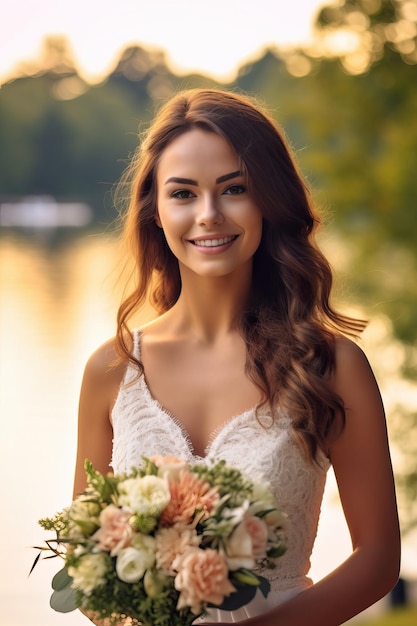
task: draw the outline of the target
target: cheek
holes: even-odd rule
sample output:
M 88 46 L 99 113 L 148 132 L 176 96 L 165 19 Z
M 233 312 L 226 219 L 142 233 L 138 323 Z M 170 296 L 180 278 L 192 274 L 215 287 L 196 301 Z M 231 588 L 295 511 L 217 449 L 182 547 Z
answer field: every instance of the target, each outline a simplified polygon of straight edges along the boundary
M 158 215 L 158 224 L 161 228 L 165 237 L 166 242 L 172 253 L 176 256 L 180 255 L 184 245 L 183 241 L 184 237 L 188 230 L 184 221 L 179 215 L 168 214 L 162 210 Z
M 247 231 L 254 246 L 258 247 L 261 241 L 262 236 L 263 222 L 262 216 L 259 211 L 254 214 L 253 211 L 247 221 Z
M 181 229 L 181 225 L 183 222 L 180 212 L 173 210 L 166 206 L 166 203 L 162 202 L 157 204 L 157 216 L 156 220 L 158 225 L 162 228 L 167 238 L 168 238 L 172 235 L 176 235 Z
M 160 225 L 164 232 L 167 239 L 176 239 L 182 236 L 186 229 L 183 220 L 179 219 L 178 217 L 161 215 L 159 219 L 160 219 Z

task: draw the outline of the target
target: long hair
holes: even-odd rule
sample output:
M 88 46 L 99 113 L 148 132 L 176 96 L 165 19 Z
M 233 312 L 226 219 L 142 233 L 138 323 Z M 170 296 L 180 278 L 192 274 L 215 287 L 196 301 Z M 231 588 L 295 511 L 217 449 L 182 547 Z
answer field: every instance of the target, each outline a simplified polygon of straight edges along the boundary
M 320 223 L 314 211 L 308 188 L 299 171 L 279 126 L 266 111 L 250 98 L 215 89 L 195 89 L 179 93 L 160 109 L 153 123 L 140 144 L 122 183 L 129 186 L 130 200 L 124 223 L 124 234 L 136 261 L 137 282 L 132 292 L 122 303 L 118 311 L 116 343 L 121 356 L 135 362 L 141 373 L 144 366 L 131 355 L 131 334 L 127 323 L 132 314 L 148 300 L 160 314 L 174 306 L 180 294 L 181 282 L 178 262 L 168 247 L 163 232 L 156 223 L 156 171 L 162 152 L 176 137 L 195 128 L 219 134 L 226 139 L 238 155 L 242 173 L 247 179 L 249 191 L 264 217 L 261 244 L 254 255 L 252 284 L 249 302 L 240 318 L 240 331 L 247 347 L 246 373 L 262 392 L 261 405 L 268 404 L 273 412 L 278 405 L 291 415 L 294 433 L 311 460 L 317 459 L 318 450 L 328 451 L 330 441 L 340 433 L 344 425 L 345 413 L 342 401 L 331 389 L 330 377 L 335 367 L 335 337 L 340 334 L 357 335 L 366 323 L 340 314 L 329 304 L 333 272 L 315 242 L 315 233 Z

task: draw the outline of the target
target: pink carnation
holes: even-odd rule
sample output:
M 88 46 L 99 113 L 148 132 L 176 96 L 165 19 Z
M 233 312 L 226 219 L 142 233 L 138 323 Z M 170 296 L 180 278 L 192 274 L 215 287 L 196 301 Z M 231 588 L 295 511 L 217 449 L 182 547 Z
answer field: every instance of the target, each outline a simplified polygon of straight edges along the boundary
M 182 555 L 191 547 L 197 547 L 200 541 L 195 528 L 176 523 L 173 527 L 162 528 L 155 534 L 156 548 L 155 552 L 157 569 L 159 569 L 170 575 L 177 574 L 173 568 L 173 563 L 176 558 Z
M 129 524 L 129 520 L 131 516 L 131 512 L 127 512 L 111 504 L 101 511 L 99 519 L 100 523 L 100 528 L 91 537 L 97 541 L 97 549 L 109 552 L 111 556 L 116 556 L 120 550 L 128 546 L 132 536 L 132 529 Z
M 162 526 L 170 526 L 176 523 L 190 524 L 193 520 L 197 510 L 200 514 L 200 518 L 209 514 L 219 499 L 217 488 L 211 488 L 209 484 L 200 480 L 195 474 L 188 472 L 181 472 L 177 481 L 170 481 L 169 485 L 171 496 L 171 500 L 163 511 L 160 520 Z
M 203 550 L 198 548 L 191 548 L 185 554 L 174 561 L 174 568 L 180 570 L 175 579 L 175 587 L 180 593 L 177 605 L 178 610 L 188 606 L 195 615 L 201 612 L 203 603 L 221 604 L 226 596 L 235 591 L 235 589 L 228 579 L 228 569 L 225 559 L 222 554 L 212 549 Z

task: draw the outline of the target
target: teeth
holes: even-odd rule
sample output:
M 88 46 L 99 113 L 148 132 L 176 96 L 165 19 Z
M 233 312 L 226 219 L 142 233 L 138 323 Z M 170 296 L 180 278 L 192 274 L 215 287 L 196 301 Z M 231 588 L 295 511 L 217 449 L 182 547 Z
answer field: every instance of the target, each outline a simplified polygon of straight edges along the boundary
M 235 235 L 230 237 L 223 238 L 217 239 L 209 239 L 205 240 L 193 241 L 194 245 L 205 247 L 214 247 L 223 245 L 232 241 L 235 239 Z

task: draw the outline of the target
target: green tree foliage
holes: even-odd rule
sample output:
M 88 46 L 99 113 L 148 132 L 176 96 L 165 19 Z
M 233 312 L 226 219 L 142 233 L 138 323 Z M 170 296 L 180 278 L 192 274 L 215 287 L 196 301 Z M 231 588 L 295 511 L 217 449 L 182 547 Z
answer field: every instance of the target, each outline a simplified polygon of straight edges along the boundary
M 39 194 L 52 195 L 59 199 L 76 198 L 89 202 L 95 210 L 96 219 L 101 222 L 115 216 L 111 208 L 111 189 L 119 178 L 138 142 L 138 134 L 154 114 L 156 105 L 180 86 L 214 85 L 210 79 L 194 76 L 181 79 L 169 72 L 162 53 L 151 53 L 138 46 L 128 48 L 122 55 L 116 67 L 103 83 L 95 86 L 86 85 L 79 77 L 71 61 L 71 54 L 65 41 L 54 39 L 46 42 L 42 67 L 31 67 L 32 75 L 20 77 L 2 86 L 0 93 L 0 198 Z
M 343 31 L 355 34 L 357 38 L 357 48 L 353 53 L 356 57 L 356 71 L 363 71 L 382 59 L 387 48 L 398 54 L 405 63 L 413 65 L 417 63 L 417 6 L 413 0 L 342 0 L 338 3 L 324 6 L 317 17 L 317 27 L 321 36 Z M 349 52 L 342 56 L 346 67 L 355 71 L 355 58 L 351 58 L 349 63 Z

